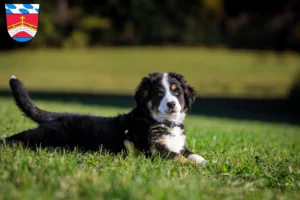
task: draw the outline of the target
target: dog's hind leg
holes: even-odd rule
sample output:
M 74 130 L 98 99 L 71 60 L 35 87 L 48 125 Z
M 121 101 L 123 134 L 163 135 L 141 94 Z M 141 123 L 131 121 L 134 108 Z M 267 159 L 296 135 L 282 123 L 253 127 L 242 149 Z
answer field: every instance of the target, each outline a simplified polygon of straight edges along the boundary
M 60 147 L 64 146 L 67 147 L 70 142 L 68 139 L 68 135 L 65 133 L 58 130 L 61 130 L 60 123 L 51 122 L 50 123 L 46 123 L 42 124 L 36 128 L 35 129 L 31 129 L 24 131 L 21 132 L 11 136 L 4 139 L 5 144 L 17 144 L 21 143 L 23 146 L 32 147 Z
M 13 145 L 17 145 L 21 144 L 24 146 L 32 147 L 34 144 L 38 144 L 39 141 L 41 141 L 41 136 L 38 131 L 37 129 L 33 129 L 29 130 L 23 131 L 14 135 L 8 137 L 3 140 L 2 142 L 9 146 Z

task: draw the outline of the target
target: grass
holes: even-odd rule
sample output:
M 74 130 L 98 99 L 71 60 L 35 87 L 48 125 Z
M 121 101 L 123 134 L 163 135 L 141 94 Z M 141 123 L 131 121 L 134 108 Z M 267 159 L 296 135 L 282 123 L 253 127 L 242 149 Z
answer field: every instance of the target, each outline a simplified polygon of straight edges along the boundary
M 201 199 L 287 199 L 300 199 L 300 159 L 299 155 L 300 149 L 300 127 L 291 125 L 229 120 L 224 119 L 188 116 L 186 121 L 188 140 L 188 146 L 194 151 L 199 153 L 211 162 L 204 166 L 188 164 L 180 164 L 158 158 L 152 161 L 141 156 L 137 157 L 130 156 L 125 158 L 121 156 L 102 155 L 98 153 L 83 153 L 76 151 L 65 151 L 61 149 L 53 150 L 41 149 L 36 152 L 19 148 L 12 148 L 6 147 L 0 148 L 0 199 L 117 199 Z M 0 98 L 0 136 L 9 135 L 35 126 L 32 122 L 22 116 L 18 111 L 11 98 Z M 37 105 L 48 110 L 61 111 L 74 111 L 82 113 L 111 116 L 121 112 L 127 112 L 128 108 L 85 106 L 75 103 L 71 103 L 36 101 Z
M 153 71 L 175 71 L 183 74 L 194 87 L 199 95 L 208 96 L 255 97 L 259 98 L 286 97 L 289 93 L 290 89 L 297 74 L 300 70 L 299 62 L 300 58 L 298 54 L 287 53 L 280 56 L 271 52 L 239 51 L 234 51 L 222 49 L 188 48 L 102 48 L 104 49 L 62 50 L 32 50 L 0 53 L 0 89 L 7 89 L 8 85 L 8 79 L 12 74 L 15 75 L 25 82 L 27 87 L 32 90 L 53 90 L 98 93 L 108 93 L 133 94 L 135 88 L 142 77 Z
M 0 199 L 134 199 L 154 200 L 159 199 L 284 199 L 300 199 L 300 127 L 295 125 L 268 123 L 249 121 L 237 121 L 227 119 L 188 115 L 186 122 L 189 148 L 211 161 L 205 166 L 176 163 L 158 158 L 152 161 L 143 157 L 103 155 L 99 152 L 95 153 L 84 153 L 75 151 L 40 149 L 36 152 L 24 149 L 4 147 L 0 148 Z M 175 71 L 183 74 L 200 96 L 232 96 L 266 98 L 287 96 L 294 78 L 300 69 L 298 55 L 290 53 L 279 56 L 269 52 L 229 51 L 224 49 L 187 48 L 116 48 L 105 48 L 103 49 L 75 50 L 32 50 L 0 53 L 0 90 L 8 90 L 8 79 L 13 74 L 20 78 L 29 90 L 81 92 L 94 93 L 106 93 L 133 94 L 135 88 L 142 77 L 153 71 Z M 21 115 L 11 98 L 0 97 L 0 138 L 37 126 Z M 36 101 L 37 105 L 48 110 L 61 111 L 72 111 L 99 115 L 112 116 L 122 112 L 128 112 L 129 108 L 95 106 L 85 106 L 75 102 L 71 103 Z

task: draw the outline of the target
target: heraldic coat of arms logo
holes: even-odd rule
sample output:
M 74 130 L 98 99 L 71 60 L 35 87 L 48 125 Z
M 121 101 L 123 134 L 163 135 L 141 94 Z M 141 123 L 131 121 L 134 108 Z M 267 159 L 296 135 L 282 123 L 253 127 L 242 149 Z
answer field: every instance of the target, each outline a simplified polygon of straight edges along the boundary
M 21 42 L 27 42 L 29 41 L 36 35 L 38 27 L 39 8 L 39 4 L 5 4 L 6 14 L 7 27 L 9 35 L 16 41 Z

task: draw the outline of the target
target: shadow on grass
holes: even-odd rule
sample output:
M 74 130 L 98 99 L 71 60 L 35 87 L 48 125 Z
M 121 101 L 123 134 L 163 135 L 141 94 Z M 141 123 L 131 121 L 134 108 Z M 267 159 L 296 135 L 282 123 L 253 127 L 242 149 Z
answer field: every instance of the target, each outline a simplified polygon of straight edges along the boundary
M 260 121 L 281 123 L 294 124 L 300 125 L 300 114 L 290 102 L 289 100 L 283 99 L 254 99 L 232 98 L 210 98 L 198 97 L 192 107 L 189 114 L 194 115 L 202 115 L 212 117 L 218 117 L 235 119 Z M 87 105 L 91 105 L 112 106 L 126 108 L 132 108 L 136 105 L 132 96 L 120 95 L 87 94 L 81 93 L 50 92 L 48 93 L 40 91 L 31 91 L 30 94 L 33 100 L 57 101 L 66 102 L 75 102 Z M 0 90 L 0 97 L 12 97 L 11 92 L 7 90 Z

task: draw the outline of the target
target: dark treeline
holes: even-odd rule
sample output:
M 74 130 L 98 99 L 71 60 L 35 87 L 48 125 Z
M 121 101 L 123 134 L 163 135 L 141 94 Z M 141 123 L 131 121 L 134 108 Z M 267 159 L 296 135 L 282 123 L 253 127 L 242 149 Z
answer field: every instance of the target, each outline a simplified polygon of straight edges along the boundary
M 300 1 L 296 0 L 266 1 L 248 0 L 164 0 L 112 0 L 90 1 L 79 0 L 33 1 L 19 0 L 18 3 L 40 3 L 39 29 L 34 41 L 24 44 L 20 44 L 12 40 L 8 34 L 6 28 L 5 13 L 0 19 L 0 49 L 5 50 L 20 47 L 79 47 L 109 45 L 185 45 L 192 46 L 201 45 L 212 46 L 223 45 L 234 48 L 270 49 L 281 51 L 288 49 L 300 51 Z M 7 1 L 4 3 L 16 3 L 16 1 Z

